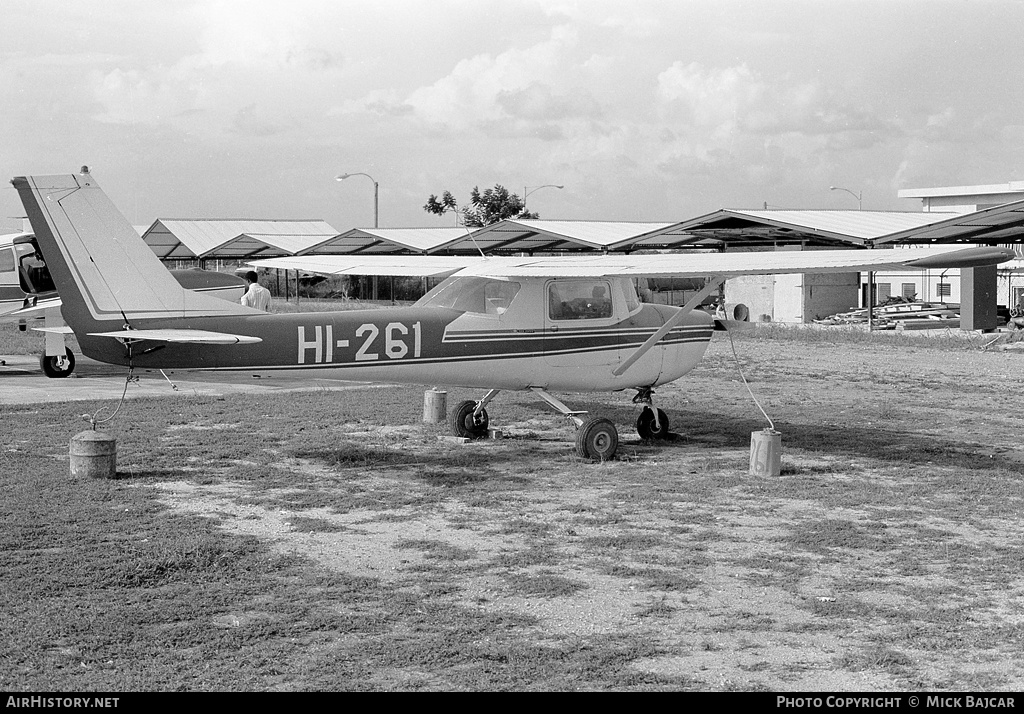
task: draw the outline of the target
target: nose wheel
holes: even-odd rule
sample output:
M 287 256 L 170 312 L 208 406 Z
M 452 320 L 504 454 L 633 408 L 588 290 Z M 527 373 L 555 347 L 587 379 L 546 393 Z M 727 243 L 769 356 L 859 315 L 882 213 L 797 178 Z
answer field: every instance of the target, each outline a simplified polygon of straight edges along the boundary
M 641 439 L 650 441 L 653 440 L 662 440 L 668 438 L 669 433 L 669 421 L 665 412 L 659 408 L 655 408 L 647 405 L 641 412 L 636 421 L 636 430 Z
M 653 395 L 653 389 L 649 387 L 638 388 L 637 393 L 632 402 L 644 405 L 636 421 L 636 430 L 641 439 L 646 441 L 663 440 L 669 438 L 669 419 L 664 411 L 654 406 Z

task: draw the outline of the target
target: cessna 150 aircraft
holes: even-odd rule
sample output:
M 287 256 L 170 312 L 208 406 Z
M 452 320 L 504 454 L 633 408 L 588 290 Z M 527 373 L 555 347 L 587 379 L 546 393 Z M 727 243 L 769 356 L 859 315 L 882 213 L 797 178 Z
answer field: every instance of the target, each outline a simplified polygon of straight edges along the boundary
M 33 235 L 29 233 L 0 235 L 0 322 L 17 322 L 20 329 L 24 330 L 30 321 L 43 321 L 43 328 L 32 328 L 43 331 L 46 335 L 44 351 L 40 358 L 40 366 L 45 375 L 52 378 L 68 377 L 73 371 L 75 364 L 74 353 L 66 346 L 64 336 L 72 331 L 62 321 L 60 312 L 61 302 L 45 263 L 41 257 Z M 246 282 L 239 277 L 219 272 L 191 269 L 170 271 L 183 288 L 214 295 L 229 301 L 238 301 L 246 288 Z
M 337 257 L 346 265 L 325 265 L 321 256 L 264 262 L 332 273 L 449 276 L 413 306 L 349 311 L 269 314 L 182 289 L 86 171 L 77 174 L 13 178 L 63 303 L 62 312 L 86 356 L 131 368 L 229 370 L 309 370 L 314 374 L 329 370 L 347 379 L 488 389 L 484 397 L 455 405 L 449 420 L 457 436 L 485 436 L 489 422 L 486 408 L 500 390 L 530 390 L 577 424 L 577 453 L 596 460 L 612 458 L 618 445 L 618 430 L 610 420 L 573 411 L 550 393 L 636 390 L 634 401 L 642 406 L 636 425 L 642 438 L 659 438 L 668 435 L 668 417 L 654 405 L 654 389 L 691 371 L 705 353 L 715 324 L 711 316 L 694 308 L 729 276 L 745 274 L 847 272 L 914 267 L 970 267 L 1000 263 L 1011 258 L 1013 252 L 995 248 L 636 255 L 501 258 Z M 641 303 L 632 281 L 633 277 L 706 277 L 708 285 L 682 308 Z

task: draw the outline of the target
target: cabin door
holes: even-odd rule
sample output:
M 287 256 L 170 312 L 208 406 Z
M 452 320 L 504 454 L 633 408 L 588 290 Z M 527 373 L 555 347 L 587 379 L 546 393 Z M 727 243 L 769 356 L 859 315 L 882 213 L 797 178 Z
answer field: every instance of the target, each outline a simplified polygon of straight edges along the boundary
M 596 367 L 616 364 L 620 359 L 620 337 L 617 324 L 614 298 L 610 281 L 602 279 L 560 279 L 548 281 L 545 287 L 544 316 L 545 333 L 544 337 L 545 359 L 552 366 Z

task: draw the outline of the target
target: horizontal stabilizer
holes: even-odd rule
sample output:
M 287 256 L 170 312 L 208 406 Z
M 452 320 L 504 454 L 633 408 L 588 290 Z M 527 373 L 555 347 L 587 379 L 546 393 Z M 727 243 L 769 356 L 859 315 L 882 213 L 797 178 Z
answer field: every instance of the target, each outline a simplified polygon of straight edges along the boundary
M 47 311 L 55 311 L 54 314 L 58 316 L 62 304 L 60 298 L 49 298 L 51 299 L 40 300 L 37 304 L 21 308 L 5 314 L 0 318 L 0 322 L 4 322 L 16 320 L 41 319 L 46 316 Z
M 42 332 L 46 333 L 68 335 L 73 334 L 73 330 L 69 326 L 50 327 L 36 327 L 30 328 L 34 331 Z
M 176 343 L 217 344 L 227 345 L 257 343 L 263 340 L 258 337 L 200 330 L 178 329 L 142 329 L 138 330 L 125 330 L 95 333 L 89 335 L 117 338 L 124 340 L 135 341 L 145 340 Z

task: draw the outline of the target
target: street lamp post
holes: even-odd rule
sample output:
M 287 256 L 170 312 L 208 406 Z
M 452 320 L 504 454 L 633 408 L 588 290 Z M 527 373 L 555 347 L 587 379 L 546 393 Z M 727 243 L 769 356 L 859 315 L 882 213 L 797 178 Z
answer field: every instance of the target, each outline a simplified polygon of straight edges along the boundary
M 336 181 L 341 181 L 353 176 L 365 176 L 372 181 L 374 188 L 374 228 L 379 227 L 378 200 L 378 182 L 373 177 L 368 174 L 359 172 L 360 173 L 345 173 L 336 177 Z M 378 276 L 372 276 L 372 296 L 375 301 L 379 298 L 378 285 Z M 394 304 L 393 276 L 391 285 L 392 301 Z
M 345 173 L 335 177 L 337 181 L 341 181 L 353 176 L 358 176 L 360 175 L 365 176 L 373 182 L 374 190 L 374 228 L 378 227 L 378 183 L 369 174 L 363 173 Z
M 874 275 L 874 271 L 868 271 L 868 281 L 866 301 L 867 303 L 867 328 L 870 333 L 873 329 L 873 308 L 875 300 Z M 857 193 L 847 188 L 834 186 L 830 186 L 830 191 L 835 191 L 837 190 L 846 192 L 855 197 L 858 201 L 858 210 L 862 210 L 862 191 Z
M 548 187 L 552 187 L 558 189 L 562 189 L 565 187 L 562 185 L 546 184 L 544 185 L 536 186 L 534 187 L 524 186 L 524 193 L 523 197 L 524 201 L 529 194 L 543 188 Z
M 858 200 L 858 210 L 862 210 L 862 192 L 856 193 L 849 189 L 841 187 L 834 186 L 830 186 L 830 191 L 834 191 L 838 190 L 847 192 L 853 196 Z

